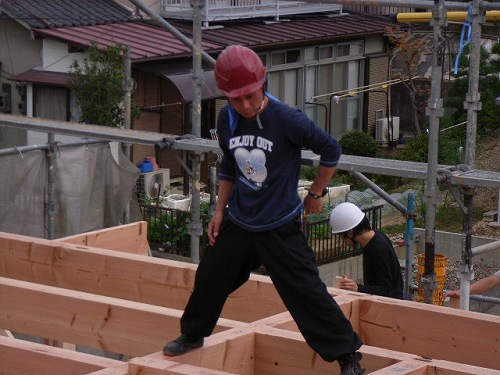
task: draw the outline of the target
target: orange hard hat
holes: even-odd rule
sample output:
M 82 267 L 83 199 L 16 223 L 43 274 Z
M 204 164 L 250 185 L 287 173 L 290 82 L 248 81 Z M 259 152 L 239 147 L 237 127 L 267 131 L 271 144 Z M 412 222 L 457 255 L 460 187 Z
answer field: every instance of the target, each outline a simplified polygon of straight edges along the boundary
M 232 45 L 223 50 L 217 59 L 215 65 L 215 78 L 217 86 L 228 98 L 232 98 L 246 95 L 263 87 L 266 77 L 266 70 L 257 54 L 252 50 L 246 47 L 239 45 Z

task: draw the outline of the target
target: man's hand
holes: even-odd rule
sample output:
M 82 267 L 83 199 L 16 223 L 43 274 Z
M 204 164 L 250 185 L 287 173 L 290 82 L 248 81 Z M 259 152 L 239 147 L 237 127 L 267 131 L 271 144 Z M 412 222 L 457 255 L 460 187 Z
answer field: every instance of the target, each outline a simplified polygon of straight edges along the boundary
M 304 209 L 306 214 L 317 213 L 321 211 L 323 207 L 323 198 L 314 199 L 312 196 L 308 195 L 307 194 L 304 200 Z
M 345 275 L 343 275 L 342 274 L 343 278 L 340 283 L 340 288 L 345 290 L 354 291 L 358 291 L 358 285 L 355 280 L 349 278 Z
M 208 228 L 209 245 L 214 246 L 215 242 L 220 230 L 220 228 L 222 224 L 224 216 L 223 212 L 220 212 L 216 211 L 213 216 L 209 223 Z

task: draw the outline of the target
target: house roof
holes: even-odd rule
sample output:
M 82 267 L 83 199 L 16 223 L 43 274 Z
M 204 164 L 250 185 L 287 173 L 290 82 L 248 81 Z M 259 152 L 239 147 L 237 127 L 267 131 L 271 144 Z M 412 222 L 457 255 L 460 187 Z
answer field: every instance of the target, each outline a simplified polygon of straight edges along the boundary
M 48 0 L 0 0 L 0 8 L 4 9 L 9 16 L 27 24 L 31 28 L 55 28 L 72 26 L 95 25 L 130 21 L 136 18 L 130 11 L 123 6 L 113 1 L 77 0 L 66 0 L 62 1 Z
M 87 26 L 83 26 L 65 27 L 53 29 L 38 29 L 34 30 L 35 34 L 39 36 L 53 39 L 79 47 L 85 47 L 90 46 L 91 42 L 95 41 L 99 44 L 106 46 L 118 44 L 127 45 L 131 46 L 131 57 L 133 61 L 154 60 L 169 57 L 192 56 L 192 49 L 186 46 L 167 30 L 163 28 L 143 22 L 125 22 L 111 24 Z M 202 42 L 202 49 L 216 51 L 223 49 L 224 45 L 219 44 L 207 41 Z
M 226 45 L 241 44 L 253 48 L 270 48 L 278 46 L 282 48 L 290 45 L 324 43 L 349 38 L 384 33 L 388 26 L 394 26 L 394 22 L 384 18 L 371 15 L 359 14 L 348 14 L 336 17 L 303 17 L 276 23 L 264 23 L 260 21 L 249 21 L 225 24 L 223 28 L 211 28 L 202 31 L 202 49 L 209 53 L 219 53 Z M 118 43 L 131 46 L 132 61 L 143 61 L 188 56 L 192 54 L 191 48 L 186 46 L 167 30 L 158 26 L 142 21 L 99 25 L 64 27 L 52 29 L 45 28 L 33 30 L 36 35 L 55 39 L 75 46 L 84 47 L 89 46 L 92 40 L 104 45 L 113 45 Z M 170 23 L 186 36 L 191 38 L 193 32 L 191 23 L 176 21 Z
M 8 80 L 17 81 L 35 83 L 51 85 L 55 85 L 66 86 L 70 83 L 71 75 L 68 73 L 56 72 L 48 71 L 44 71 L 32 69 L 16 75 L 10 76 Z
M 282 47 L 293 44 L 314 44 L 343 39 L 385 33 L 387 27 L 394 27 L 396 22 L 390 20 L 386 17 L 373 15 L 351 13 L 353 14 L 333 15 L 297 16 L 280 22 L 273 22 L 265 23 L 261 20 L 235 22 L 231 23 L 225 23 L 223 28 L 211 28 L 203 30 L 203 40 L 226 45 L 241 44 L 254 48 L 262 47 L 268 48 L 278 46 Z M 190 24 L 173 21 L 170 23 L 186 35 L 192 35 L 192 28 Z

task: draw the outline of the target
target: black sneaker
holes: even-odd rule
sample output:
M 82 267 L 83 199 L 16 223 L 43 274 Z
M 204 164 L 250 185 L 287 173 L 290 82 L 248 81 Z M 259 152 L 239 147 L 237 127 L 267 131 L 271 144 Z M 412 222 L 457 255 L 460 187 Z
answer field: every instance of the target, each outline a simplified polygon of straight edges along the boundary
M 201 347 L 204 343 L 204 337 L 197 339 L 193 339 L 182 333 L 182 335 L 170 342 L 165 345 L 163 349 L 163 354 L 170 356 L 175 356 L 184 354 L 194 349 Z
M 365 369 L 362 368 L 360 362 L 363 356 L 358 352 L 354 352 L 356 353 L 346 355 L 338 359 L 340 365 L 341 371 L 341 375 L 361 375 L 365 373 Z

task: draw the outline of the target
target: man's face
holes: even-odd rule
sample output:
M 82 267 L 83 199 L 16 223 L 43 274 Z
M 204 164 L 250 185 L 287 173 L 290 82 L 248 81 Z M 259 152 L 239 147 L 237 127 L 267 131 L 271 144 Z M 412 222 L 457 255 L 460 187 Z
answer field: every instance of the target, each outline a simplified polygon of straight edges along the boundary
M 261 108 L 262 103 L 264 96 L 264 92 L 260 89 L 251 93 L 238 97 L 228 99 L 230 103 L 239 114 L 247 119 L 251 119 L 255 118 Z

